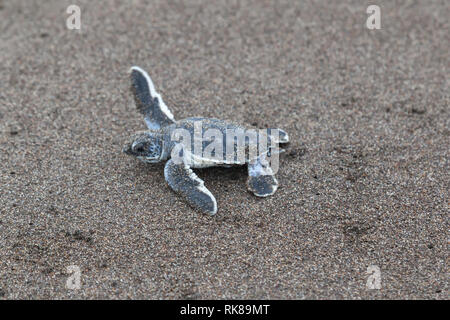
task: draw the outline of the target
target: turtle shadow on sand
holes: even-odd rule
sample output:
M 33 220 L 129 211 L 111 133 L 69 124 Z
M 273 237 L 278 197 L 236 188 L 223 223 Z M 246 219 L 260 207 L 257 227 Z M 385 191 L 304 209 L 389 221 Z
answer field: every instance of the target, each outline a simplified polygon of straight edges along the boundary
M 207 180 L 208 187 L 215 190 L 219 190 L 219 186 L 230 186 L 234 184 L 238 184 L 245 187 L 247 171 L 247 167 L 245 166 L 235 166 L 227 168 L 221 167 L 199 168 L 195 168 L 194 171 L 202 180 Z M 165 162 L 151 164 L 147 164 L 142 162 L 137 162 L 133 171 L 135 175 L 139 180 L 139 183 L 145 183 L 149 180 L 148 177 L 151 176 L 153 180 L 153 183 L 159 183 L 164 181 L 164 176 L 162 173 L 164 170 Z M 155 178 L 158 181 L 154 181 Z

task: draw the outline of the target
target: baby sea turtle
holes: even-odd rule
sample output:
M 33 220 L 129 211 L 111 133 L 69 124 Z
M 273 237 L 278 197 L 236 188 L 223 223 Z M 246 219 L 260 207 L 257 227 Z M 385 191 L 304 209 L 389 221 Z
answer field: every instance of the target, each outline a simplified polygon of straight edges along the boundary
M 189 204 L 200 211 L 214 215 L 217 211 L 217 204 L 215 198 L 205 186 L 203 181 L 190 168 L 203 168 L 217 166 L 248 165 L 248 178 L 247 185 L 249 190 L 259 197 L 264 197 L 274 194 L 277 189 L 278 183 L 275 177 L 272 162 L 273 154 L 278 156 L 279 150 L 277 144 L 289 142 L 288 134 L 280 129 L 255 130 L 246 128 L 233 122 L 210 118 L 194 117 L 176 121 L 173 115 L 157 92 L 149 75 L 142 69 L 136 66 L 130 69 L 131 81 L 131 87 L 137 108 L 144 118 L 149 130 L 136 133 L 124 147 L 123 152 L 147 163 L 154 163 L 168 160 L 164 169 L 164 176 L 169 186 L 176 192 L 183 196 Z M 265 148 L 265 143 L 271 146 Z M 256 133 L 257 139 L 254 139 Z

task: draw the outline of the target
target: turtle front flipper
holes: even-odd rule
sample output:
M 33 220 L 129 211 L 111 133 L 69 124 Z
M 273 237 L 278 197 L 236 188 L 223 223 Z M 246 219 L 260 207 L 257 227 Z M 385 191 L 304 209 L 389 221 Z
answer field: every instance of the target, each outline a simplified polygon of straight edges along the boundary
M 248 172 L 249 176 L 247 182 L 248 190 L 258 197 L 266 197 L 271 195 L 275 193 L 278 187 L 278 182 L 274 175 L 272 170 L 264 156 L 261 156 L 256 159 L 252 161 L 248 164 Z
M 173 190 L 183 196 L 188 203 L 193 207 L 205 213 L 212 215 L 216 214 L 217 210 L 217 205 L 215 197 L 212 194 L 204 185 L 204 181 L 199 178 L 191 169 L 190 167 L 183 162 L 178 164 L 171 158 L 165 165 L 164 173 L 166 181 Z
M 136 105 L 139 111 L 144 117 L 146 123 L 150 130 L 156 130 L 160 128 L 171 124 L 175 122 L 173 115 L 164 102 L 159 93 L 156 92 L 154 85 L 149 75 L 142 69 L 136 66 L 135 66 L 130 69 L 131 85 L 131 89 L 133 93 Z

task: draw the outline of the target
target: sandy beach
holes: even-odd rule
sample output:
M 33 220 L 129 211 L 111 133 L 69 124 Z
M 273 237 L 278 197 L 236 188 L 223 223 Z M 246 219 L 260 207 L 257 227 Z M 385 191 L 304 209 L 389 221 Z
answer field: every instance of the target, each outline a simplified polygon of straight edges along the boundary
M 0 299 L 448 299 L 449 183 L 449 91 L 450 7 L 448 1 L 429 0 L 407 1 L 255 1 L 74 1 L 0 0 Z M 288 131 L 291 141 L 280 158 L 277 194 L 267 198 L 257 198 L 246 190 L 247 168 L 210 168 L 195 171 L 216 198 L 219 209 L 214 217 L 196 212 L 170 189 L 164 179 L 164 164 L 147 165 L 121 153 L 122 146 L 134 132 L 147 128 L 133 102 L 128 71 L 134 64 L 146 69 L 176 119 L 199 116 L 219 118 L 261 128 L 278 127 Z M 381 29 L 368 30 L 366 9 L 371 3 L 381 7 Z M 81 30 L 68 30 L 66 8 L 73 3 L 81 9 Z M 74 266 L 80 273 L 80 289 L 66 286 Z M 367 285 L 373 269 L 379 278 L 379 289 Z

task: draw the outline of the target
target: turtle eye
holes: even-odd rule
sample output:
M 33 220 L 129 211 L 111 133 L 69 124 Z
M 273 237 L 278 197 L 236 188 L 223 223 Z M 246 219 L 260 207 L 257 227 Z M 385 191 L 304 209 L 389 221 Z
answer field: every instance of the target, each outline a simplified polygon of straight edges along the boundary
M 139 153 L 143 153 L 145 151 L 144 146 L 142 143 L 134 147 L 134 151 Z

